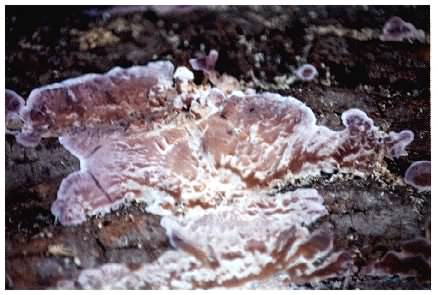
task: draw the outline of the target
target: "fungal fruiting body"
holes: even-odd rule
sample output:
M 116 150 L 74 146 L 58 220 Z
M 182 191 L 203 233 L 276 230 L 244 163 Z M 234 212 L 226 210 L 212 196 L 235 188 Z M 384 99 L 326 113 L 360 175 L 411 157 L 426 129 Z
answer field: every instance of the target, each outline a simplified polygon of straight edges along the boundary
M 157 62 L 142 66 L 136 66 L 126 69 L 117 67 L 104 74 L 90 74 L 66 80 L 59 83 L 52 84 L 33 90 L 28 97 L 26 105 L 20 114 L 24 123 L 22 131 L 17 137 L 17 141 L 26 146 L 36 146 L 39 142 L 41 137 L 57 137 L 68 133 L 87 128 L 103 128 L 119 126 L 123 128 L 132 123 L 141 122 L 144 127 L 151 126 L 156 122 L 170 115 L 172 106 L 167 104 L 176 93 L 173 87 L 173 76 L 174 66 L 169 62 Z
M 225 96 L 215 91 L 202 99 L 204 107 L 197 108 L 199 119 L 191 119 L 184 116 L 153 130 L 132 126 L 126 130 L 111 130 L 91 129 L 60 137 L 60 142 L 81 161 L 81 171 L 73 173 L 62 182 L 56 202 L 52 205 L 52 211 L 62 224 L 77 224 L 85 221 L 87 215 L 94 215 L 115 209 L 125 201 L 134 199 L 148 203 L 146 210 L 155 214 L 174 214 L 178 211 L 195 207 L 207 208 L 214 207 L 223 202 L 244 196 L 254 189 L 268 189 L 279 182 L 336 170 L 355 173 L 363 173 L 369 171 L 386 156 L 391 156 L 394 150 L 407 144 L 404 137 L 397 141 L 397 137 L 381 134 L 362 110 L 351 109 L 342 115 L 345 130 L 334 131 L 322 126 L 317 126 L 315 117 L 310 109 L 296 99 L 272 94 L 240 95 Z
M 382 34 L 380 36 L 380 40 L 385 41 L 391 41 L 400 42 L 405 40 L 412 41 L 417 40 L 421 42 L 424 42 L 426 38 L 425 31 L 416 29 L 412 23 L 406 22 L 399 17 L 395 16 L 389 19 L 384 25 Z
M 419 191 L 430 191 L 431 185 L 431 161 L 416 161 L 409 166 L 405 173 L 404 179 L 405 183 L 406 183 L 414 187 Z
M 226 93 L 230 93 L 234 90 L 239 89 L 239 83 L 236 78 L 229 75 L 225 74 L 220 75 L 215 69 L 216 63 L 220 54 L 214 49 L 210 51 L 208 55 L 190 59 L 189 62 L 192 68 L 196 71 L 202 71 L 207 79 L 217 88 L 221 90 Z
M 210 50 L 209 54 L 206 56 L 195 58 L 190 59 L 189 62 L 193 69 L 198 71 L 202 71 L 207 73 L 211 72 L 215 70 L 215 66 L 219 55 L 217 51 L 215 50 Z
M 5 118 L 6 132 L 9 133 L 14 134 L 15 130 L 20 129 L 22 121 L 21 123 L 20 113 L 25 105 L 25 100 L 19 95 L 14 91 L 7 89 L 5 91 Z
M 232 206 L 221 206 L 214 210 L 207 210 L 203 215 L 192 212 L 182 219 L 171 217 L 163 217 L 161 224 L 165 229 L 175 250 L 169 250 L 154 262 L 132 269 L 122 264 L 106 264 L 98 268 L 83 271 L 77 280 L 78 286 L 85 289 L 120 288 L 128 288 L 138 289 L 147 286 L 154 289 L 174 288 L 179 289 L 234 287 L 269 277 L 278 272 L 286 272 L 293 282 L 310 282 L 340 275 L 351 266 L 351 255 L 345 251 L 334 252 L 331 233 L 322 229 L 311 232 L 306 227 L 320 217 L 327 214 L 322 198 L 314 189 L 300 189 L 293 192 L 278 194 L 274 197 L 263 194 L 253 193 L 245 199 L 241 199 Z M 64 281 L 58 287 L 69 287 L 71 283 Z
M 318 72 L 314 65 L 309 64 L 305 64 L 301 66 L 295 71 L 295 74 L 300 80 L 308 82 L 308 81 L 312 81 L 318 74 Z
M 90 74 L 33 90 L 20 116 L 25 125 L 16 140 L 29 145 L 36 145 L 42 137 L 58 137 L 61 144 L 80 160 L 81 170 L 71 174 L 62 181 L 56 201 L 52 205 L 52 212 L 63 225 L 81 224 L 90 216 L 107 213 L 132 200 L 144 202 L 146 211 L 163 216 L 162 223 L 175 250 L 168 251 L 155 262 L 132 269 L 125 265 L 110 264 L 94 270 L 84 270 L 76 283 L 85 288 L 91 287 L 96 275 L 103 280 L 99 287 L 112 286 L 137 287 L 136 283 L 159 288 L 198 288 L 234 286 L 284 271 L 292 282 L 312 281 L 338 275 L 350 264 L 351 258 L 346 252 L 334 252 L 330 229 L 309 231 L 308 226 L 326 213 L 322 197 L 314 190 L 300 190 L 283 194 L 275 193 L 274 186 L 324 172 L 338 171 L 363 175 L 369 173 L 383 162 L 384 157 L 397 157 L 405 154 L 405 147 L 414 139 L 411 131 L 385 133 L 379 130 L 365 113 L 357 109 L 349 109 L 341 115 L 344 129 L 337 131 L 318 125 L 312 110 L 295 98 L 270 93 L 244 94 L 240 91 L 226 91 L 192 83 L 193 76 L 187 68 L 179 68 L 174 72 L 171 62 L 156 62 L 126 69 L 116 68 L 103 75 Z M 112 277 L 119 277 L 121 282 L 115 282 Z

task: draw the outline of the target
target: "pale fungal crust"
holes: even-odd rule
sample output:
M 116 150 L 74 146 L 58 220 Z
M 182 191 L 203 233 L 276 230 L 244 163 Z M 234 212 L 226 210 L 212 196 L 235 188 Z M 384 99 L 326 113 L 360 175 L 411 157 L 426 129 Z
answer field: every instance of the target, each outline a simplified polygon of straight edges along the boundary
M 274 186 L 326 172 L 338 171 L 362 175 L 370 173 L 383 162 L 384 157 L 397 157 L 405 154 L 405 148 L 414 139 L 411 131 L 385 133 L 379 130 L 365 113 L 355 108 L 342 113 L 343 129 L 336 131 L 317 125 L 315 116 L 311 109 L 295 98 L 271 93 L 242 92 L 237 88 L 223 90 L 193 83 L 193 76 L 187 68 L 180 68 L 175 72 L 170 62 L 155 62 L 144 66 L 137 66 L 126 69 L 116 68 L 103 75 L 90 74 L 33 90 L 20 114 L 25 126 L 16 139 L 23 143 L 24 137 L 35 146 L 42 137 L 58 137 L 61 144 L 80 160 L 80 170 L 69 175 L 61 183 L 56 201 L 52 205 L 52 212 L 63 225 L 76 225 L 86 221 L 87 217 L 107 213 L 133 200 L 145 203 L 145 211 L 163 216 L 162 223 L 175 250 L 168 251 L 155 262 L 134 267 L 110 263 L 97 269 L 83 271 L 75 283 L 66 281 L 59 287 L 74 286 L 85 288 L 141 288 L 149 286 L 156 288 L 199 288 L 236 286 L 268 278 L 277 273 L 286 274 L 289 282 L 309 282 L 340 275 L 350 266 L 351 258 L 347 252 L 335 252 L 329 229 L 309 232 L 308 226 L 327 213 L 321 196 L 314 190 L 299 190 L 282 194 L 275 193 Z
M 126 265 L 114 264 L 107 264 L 97 268 L 83 271 L 76 282 L 78 287 L 86 289 L 105 288 L 144 288 L 163 289 L 224 288 L 236 287 L 252 282 L 262 281 L 281 271 L 289 273 L 289 280 L 296 283 L 317 281 L 322 279 L 339 276 L 351 266 L 351 255 L 347 252 L 334 252 L 331 233 L 327 230 L 318 230 L 310 233 L 307 227 L 320 217 L 326 215 L 327 211 L 323 205 L 323 198 L 313 189 L 300 189 L 295 191 L 271 196 L 255 193 L 229 206 L 221 206 L 215 210 L 207 210 L 202 214 L 191 212 L 183 218 L 164 217 L 161 222 L 175 250 L 167 251 L 155 262 L 139 266 L 135 269 L 129 269 Z M 60 288 L 73 285 L 64 281 L 59 284 Z
M 169 104 L 169 98 L 176 95 L 172 79 L 174 68 L 171 62 L 161 61 L 142 66 L 135 66 L 125 69 L 117 67 L 104 74 L 89 74 L 52 84 L 33 90 L 28 97 L 26 105 L 22 110 L 21 115 L 24 125 L 22 131 L 17 137 L 17 141 L 26 146 L 36 146 L 39 142 L 41 137 L 55 137 L 86 128 L 103 128 L 120 125 L 121 129 L 132 123 L 141 123 L 145 128 L 164 118 L 168 118 L 173 111 L 173 106 Z
M 404 179 L 405 183 L 406 183 L 416 188 L 419 192 L 426 191 L 431 191 L 431 161 L 416 161 L 409 166 L 405 173 Z
M 175 71 L 174 75 L 173 76 L 175 80 L 178 80 L 186 83 L 193 80 L 194 78 L 194 74 L 188 68 L 184 67 L 178 67 Z
M 16 130 L 20 129 L 22 124 L 20 117 L 20 113 L 25 105 L 25 100 L 18 94 L 14 91 L 7 89 L 5 91 L 5 118 L 6 132 L 10 134 L 14 134 L 17 132 Z
M 356 173 L 366 173 L 382 161 L 384 156 L 393 157 L 404 155 L 406 146 L 414 139 L 411 131 L 382 133 L 363 112 L 354 108 L 341 114 L 345 130 L 334 131 L 317 124 L 312 110 L 296 99 L 269 93 L 259 94 L 245 94 L 238 91 L 228 95 L 217 89 L 194 85 L 187 69 L 180 68 L 176 76 L 185 83 L 185 87 L 173 88 L 173 65 L 167 62 L 155 62 L 143 67 L 137 66 L 127 69 L 116 68 L 104 75 L 87 75 L 33 90 L 23 111 L 24 126 L 22 133 L 34 136 L 60 136 L 60 143 L 80 160 L 81 170 L 70 175 L 62 183 L 52 210 L 63 224 L 80 224 L 89 215 L 105 213 L 132 199 L 146 202 L 148 211 L 161 215 L 178 213 L 178 209 L 209 208 L 245 195 L 255 189 L 268 189 L 275 184 L 335 170 Z M 177 100 L 186 108 L 185 112 L 174 106 Z
M 295 74 L 300 80 L 308 82 L 308 81 L 312 81 L 314 79 L 318 76 L 318 72 L 314 65 L 309 64 L 305 64 L 301 66 L 295 71 Z
M 238 96 L 234 95 L 226 96 L 215 89 L 191 104 L 198 107 L 196 115 L 200 118 L 167 123 L 153 130 L 136 128 L 120 131 L 91 129 L 60 137 L 60 141 L 69 151 L 80 159 L 81 171 L 72 174 L 62 181 L 56 202 L 52 205 L 52 211 L 62 224 L 77 224 L 83 222 L 87 215 L 106 213 L 133 199 L 147 203 L 146 211 L 160 215 L 175 214 L 181 210 L 185 211 L 197 207 L 205 209 L 245 196 L 254 189 L 268 189 L 276 184 L 281 184 L 294 179 L 317 175 L 322 171 L 330 173 L 336 170 L 360 174 L 372 171 L 376 164 L 383 161 L 384 156 L 392 157 L 395 149 L 403 149 L 413 139 L 382 134 L 363 111 L 353 109 L 343 113 L 342 119 L 346 128 L 340 132 L 316 125 L 316 118 L 310 109 L 296 99 L 268 93 Z
M 425 31 L 416 29 L 412 23 L 406 22 L 399 17 L 395 16 L 389 19 L 385 24 L 383 28 L 382 33 L 380 36 L 380 40 L 385 41 L 390 41 L 401 42 L 406 40 L 409 41 L 413 41 L 417 40 L 421 42 L 424 42 L 426 38 Z
M 405 241 L 400 245 L 401 251 L 388 251 L 383 257 L 372 262 L 362 269 L 361 273 L 369 276 L 386 277 L 396 275 L 403 278 L 412 277 L 416 278 L 420 282 L 430 282 L 431 276 L 431 248 L 430 241 L 423 238 L 418 238 L 406 241 Z

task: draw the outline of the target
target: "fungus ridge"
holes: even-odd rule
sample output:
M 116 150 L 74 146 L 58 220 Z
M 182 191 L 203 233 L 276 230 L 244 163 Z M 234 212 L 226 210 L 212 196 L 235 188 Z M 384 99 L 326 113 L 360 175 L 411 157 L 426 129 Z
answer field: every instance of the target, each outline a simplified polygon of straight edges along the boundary
M 63 225 L 75 225 L 84 222 L 90 216 L 107 213 L 132 200 L 144 202 L 146 211 L 163 216 L 162 223 L 175 250 L 168 251 L 155 262 L 134 267 L 109 263 L 95 270 L 84 270 L 75 283 L 84 288 L 152 286 L 156 288 L 193 288 L 230 287 L 269 277 L 278 272 L 286 272 L 292 282 L 309 282 L 339 275 L 351 264 L 349 252 L 333 252 L 333 240 L 329 230 L 309 231 L 308 226 L 327 213 L 321 196 L 314 190 L 302 190 L 271 196 L 274 186 L 324 172 L 340 171 L 362 175 L 370 172 L 383 162 L 384 157 L 398 157 L 406 154 L 405 148 L 413 139 L 413 133 L 406 130 L 387 134 L 379 130 L 365 113 L 357 109 L 350 109 L 342 114 L 343 129 L 336 131 L 317 125 L 313 111 L 295 98 L 268 93 L 246 95 L 240 92 L 225 93 L 218 89 L 195 85 L 187 68 L 175 73 L 176 85 L 172 83 L 173 65 L 166 62 L 156 62 L 144 67 L 119 68 L 102 75 L 88 75 L 34 90 L 20 114 L 25 126 L 17 137 L 37 144 L 41 137 L 59 137 L 60 143 L 80 160 L 81 169 L 69 175 L 62 181 L 56 201 L 52 205 L 52 212 Z
M 109 288 L 120 287 L 141 288 L 146 285 L 152 288 L 173 288 L 180 289 L 236 287 L 255 280 L 263 280 L 279 272 L 286 272 L 294 282 L 310 282 L 337 276 L 347 270 L 351 265 L 351 255 L 347 252 L 334 252 L 331 232 L 327 228 L 310 232 L 306 227 L 322 216 L 327 214 L 322 197 L 313 189 L 300 189 L 293 192 L 278 194 L 273 197 L 263 194 L 253 193 L 249 198 L 241 199 L 232 206 L 221 206 L 214 210 L 208 210 L 202 214 L 191 212 L 183 218 L 164 217 L 161 222 L 175 250 L 166 251 L 157 261 L 139 266 L 134 270 L 122 265 L 107 264 L 95 269 L 82 270 L 77 282 L 81 288 Z M 59 287 L 70 285 L 64 281 Z
M 20 112 L 24 125 L 16 140 L 37 143 L 40 137 L 59 136 L 60 143 L 80 160 L 81 170 L 70 175 L 62 182 L 56 202 L 52 205 L 52 212 L 62 224 L 79 224 L 89 216 L 108 212 L 133 199 L 147 203 L 146 211 L 159 215 L 176 214 L 196 207 L 213 208 L 222 203 L 247 194 L 254 189 L 269 190 L 274 185 L 325 172 L 339 171 L 360 174 L 368 173 L 386 157 L 398 157 L 405 154 L 405 148 L 414 139 L 411 131 L 383 133 L 365 113 L 355 108 L 342 113 L 343 130 L 335 131 L 316 124 L 316 119 L 311 109 L 295 98 L 269 93 L 245 95 L 240 92 L 225 94 L 220 90 L 194 84 L 187 68 L 180 68 L 175 72 L 176 86 L 172 82 L 173 66 L 170 62 L 155 62 L 144 66 L 136 66 L 126 69 L 116 68 L 103 75 L 91 74 L 42 87 L 33 91 Z
M 88 74 L 38 88 L 33 90 L 28 97 L 26 105 L 22 110 L 20 115 L 24 123 L 21 133 L 17 135 L 17 141 L 26 146 L 36 146 L 39 142 L 41 137 L 55 137 L 78 130 L 88 128 L 95 128 L 120 125 L 123 129 L 131 124 L 140 123 L 144 129 L 150 127 L 156 122 L 168 117 L 173 111 L 172 105 L 168 104 L 169 98 L 176 95 L 173 85 L 172 77 L 174 66 L 169 62 L 164 61 L 151 63 L 146 66 L 134 66 L 127 69 L 116 67 L 104 74 Z
M 355 109 L 345 112 L 342 117 L 345 129 L 338 132 L 318 125 L 312 111 L 301 102 L 293 98 L 268 93 L 252 95 L 222 95 L 222 105 L 214 105 L 215 112 L 200 112 L 200 119 L 166 124 L 155 130 L 132 128 L 124 131 L 90 130 L 62 136 L 59 141 L 81 160 L 81 170 L 70 175 L 62 183 L 52 210 L 62 224 L 79 224 L 72 216 L 81 216 L 81 221 L 90 216 L 109 211 L 132 199 L 147 203 L 146 211 L 161 215 L 174 214 L 181 210 L 185 211 L 195 207 L 212 208 L 220 204 L 245 195 L 254 189 L 265 189 L 296 179 L 336 170 L 353 173 L 364 174 L 370 171 L 387 156 L 392 157 L 396 146 L 401 151 L 412 138 L 383 134 L 364 113 Z M 69 208 L 70 204 L 77 204 L 73 213 Z M 79 204 L 83 204 L 81 212 L 77 212 Z M 204 101 L 205 108 L 210 104 Z

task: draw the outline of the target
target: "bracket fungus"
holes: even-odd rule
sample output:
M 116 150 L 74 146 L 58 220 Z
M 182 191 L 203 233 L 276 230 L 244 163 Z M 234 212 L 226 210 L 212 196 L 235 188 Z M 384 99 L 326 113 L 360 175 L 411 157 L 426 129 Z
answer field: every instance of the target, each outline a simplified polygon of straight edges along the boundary
M 80 170 L 69 175 L 61 183 L 56 200 L 52 205 L 52 212 L 62 225 L 76 225 L 85 221 L 87 217 L 106 213 L 131 200 L 144 202 L 146 211 L 160 216 L 174 250 L 169 250 L 154 262 L 133 268 L 126 265 L 108 264 L 94 270 L 84 270 L 75 284 L 83 288 L 150 286 L 157 288 L 200 288 L 237 286 L 253 280 L 263 279 L 279 272 L 286 272 L 292 282 L 310 282 L 339 275 L 350 265 L 351 257 L 346 251 L 334 251 L 331 230 L 309 230 L 309 225 L 327 213 L 320 195 L 313 189 L 277 194 L 273 186 L 335 170 L 362 175 L 369 173 L 387 157 L 397 157 L 405 154 L 405 148 L 413 139 L 413 132 L 407 131 L 386 133 L 380 130 L 365 113 L 357 109 L 346 110 L 342 115 L 343 129 L 337 131 L 316 124 L 316 117 L 310 108 L 296 98 L 270 93 L 243 93 L 237 89 L 231 92 L 194 83 L 192 73 L 186 68 L 178 68 L 175 73 L 172 63 L 160 61 L 126 69 L 116 68 L 102 75 L 90 74 L 33 90 L 20 114 L 24 124 L 16 140 L 26 146 L 36 146 L 42 137 L 59 137 L 59 142 L 80 160 Z
M 419 192 L 426 191 L 430 191 L 431 187 L 431 161 L 416 161 L 409 166 L 405 173 L 404 179 L 405 183 L 406 183 L 416 188 Z
M 412 23 L 406 22 L 399 17 L 395 16 L 389 19 L 385 24 L 382 31 L 383 31 L 380 36 L 380 40 L 385 41 L 390 41 L 401 42 L 405 40 L 412 41 L 417 40 L 421 42 L 424 42 L 426 38 L 425 35 L 425 31 L 416 29 Z

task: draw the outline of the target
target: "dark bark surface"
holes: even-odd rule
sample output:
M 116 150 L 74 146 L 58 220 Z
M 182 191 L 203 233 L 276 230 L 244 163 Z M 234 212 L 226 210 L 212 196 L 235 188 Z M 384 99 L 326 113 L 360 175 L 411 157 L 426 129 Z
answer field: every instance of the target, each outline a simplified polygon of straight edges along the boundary
M 314 187 L 325 196 L 330 215 L 320 221 L 335 229 L 337 247 L 354 249 L 357 272 L 346 279 L 328 281 L 299 287 L 317 289 L 429 289 L 431 284 L 421 284 L 412 279 L 364 277 L 358 271 L 366 262 L 381 256 L 388 250 L 397 249 L 403 240 L 426 236 L 426 225 L 430 215 L 430 193 L 419 193 L 402 182 L 403 173 L 414 160 L 430 160 L 430 95 L 429 42 L 382 42 L 377 37 L 386 20 L 392 16 L 399 16 L 429 34 L 429 6 L 329 7 L 197 7 L 159 8 L 127 7 L 6 7 L 6 87 L 26 97 L 32 89 L 50 83 L 92 72 L 104 72 L 116 66 L 124 67 L 154 60 L 168 59 L 176 65 L 188 65 L 188 59 L 211 49 L 220 51 L 216 70 L 236 76 L 244 84 L 255 88 L 294 96 L 309 105 L 318 117 L 318 123 L 333 128 L 341 128 L 340 113 L 352 107 L 363 109 L 384 131 L 410 129 L 415 132 L 415 140 L 408 148 L 409 156 L 387 161 L 389 173 L 369 176 L 363 179 L 342 175 L 326 175 L 280 189 L 287 190 L 299 187 Z M 36 149 L 24 148 L 16 143 L 14 137 L 6 134 L 6 289 L 37 289 L 54 287 L 59 279 L 76 277 L 79 270 L 110 262 L 142 263 L 152 261 L 170 247 L 157 217 L 144 213 L 140 205 L 133 205 L 99 218 L 93 218 L 78 227 L 62 227 L 49 212 L 62 178 L 79 168 L 79 162 L 54 139 L 45 139 Z M 292 68 L 304 63 L 314 64 L 320 73 L 317 80 L 307 83 L 298 82 L 286 88 L 280 77 L 291 74 Z

